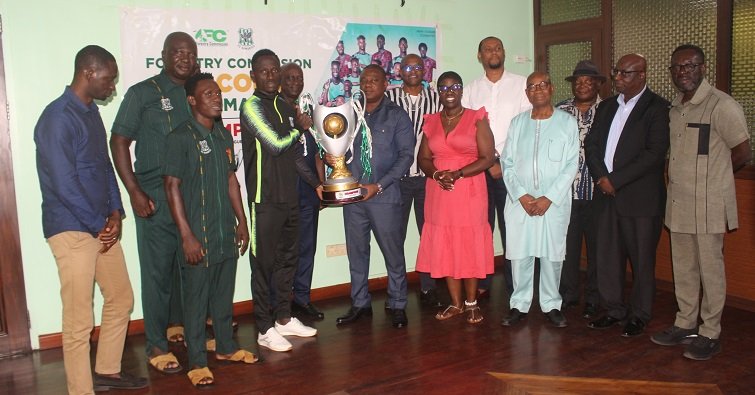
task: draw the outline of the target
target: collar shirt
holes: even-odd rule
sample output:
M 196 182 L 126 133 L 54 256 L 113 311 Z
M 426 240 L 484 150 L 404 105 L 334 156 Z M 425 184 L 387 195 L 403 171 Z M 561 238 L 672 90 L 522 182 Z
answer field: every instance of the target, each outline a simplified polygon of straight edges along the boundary
M 171 176 L 181 180 L 180 190 L 186 217 L 189 223 L 191 230 L 206 252 L 202 262 L 205 265 L 217 264 L 238 257 L 238 251 L 235 244 L 235 236 L 237 220 L 231 204 L 229 193 L 229 177 L 236 171 L 237 163 L 234 155 L 232 135 L 219 122 L 215 122 L 211 131 L 192 118 L 168 134 L 162 153 L 164 165 L 162 171 L 163 175 Z M 180 262 L 187 262 L 183 256 Z M 179 254 L 183 254 L 183 249 L 179 249 Z
M 462 106 L 476 110 L 485 107 L 494 137 L 496 153 L 500 155 L 503 151 L 511 120 L 520 113 L 532 109 L 526 94 L 526 77 L 506 71 L 498 82 L 492 82 L 484 75 L 474 81 L 465 87 L 462 99 Z
M 639 99 L 644 93 L 647 88 L 646 84 L 641 91 L 627 102 L 625 102 L 624 95 L 623 93 L 619 95 L 617 99 L 618 107 L 617 111 L 613 118 L 607 139 L 604 161 L 605 164 L 609 173 L 613 172 L 613 163 L 616 149 L 626 122 Z
M 424 87 L 417 96 L 408 95 L 403 88 L 391 89 L 386 92 L 386 96 L 394 103 L 400 107 L 408 114 L 413 126 L 414 133 L 416 140 L 414 152 L 414 160 L 406 175 L 411 177 L 418 176 L 425 176 L 419 167 L 416 160 L 421 143 L 422 137 L 422 130 L 424 122 L 424 115 L 436 113 L 443 109 L 438 93 L 428 87 Z
M 107 218 L 115 209 L 124 214 L 120 193 L 111 161 L 108 155 L 106 131 L 97 105 L 93 102 L 86 106 L 74 93 L 70 87 L 66 87 L 64 93 L 45 108 L 38 121 L 34 131 L 37 168 L 42 196 L 42 216 L 44 237 L 49 238 L 64 231 L 79 231 L 88 233 L 96 237 L 106 224 Z
M 556 107 L 570 114 L 576 118 L 579 130 L 579 138 L 580 146 L 578 167 L 578 171 L 572 186 L 572 198 L 576 200 L 592 200 L 593 184 L 585 158 L 584 142 L 589 132 L 594 119 L 597 107 L 601 100 L 599 95 L 596 100 L 586 112 L 581 112 L 575 104 L 574 98 L 567 99 L 558 104 Z
M 119 108 L 112 127 L 112 133 L 120 135 L 135 141 L 135 154 L 134 173 L 142 189 L 153 198 L 159 200 L 165 200 L 165 196 L 161 174 L 161 150 L 165 143 L 166 136 L 176 127 L 191 118 L 191 114 L 187 101 L 184 87 L 173 82 L 164 70 L 158 74 L 134 85 L 128 89 Z
M 411 122 L 408 116 L 398 105 L 383 97 L 379 105 L 370 112 L 365 112 L 365 119 L 370 129 L 371 138 L 372 154 L 369 160 L 371 168 L 371 173 L 368 177 L 362 165 L 361 158 L 361 149 L 364 137 L 359 131 L 351 147 L 353 153 L 349 168 L 356 179 L 362 184 L 379 183 L 385 191 L 371 199 L 366 203 L 381 203 L 400 204 L 401 196 L 397 182 L 407 171 L 413 160 L 414 147 L 416 143 Z
M 679 93 L 672 103 L 670 111 L 670 148 L 668 174 L 668 198 L 666 202 L 665 223 L 672 232 L 697 234 L 714 233 L 724 233 L 727 228 L 731 230 L 738 228 L 738 218 L 735 185 L 731 161 L 731 149 L 749 139 L 747 124 L 742 108 L 732 97 L 710 85 L 707 80 L 703 80 L 691 99 L 685 103 L 681 102 L 683 95 Z

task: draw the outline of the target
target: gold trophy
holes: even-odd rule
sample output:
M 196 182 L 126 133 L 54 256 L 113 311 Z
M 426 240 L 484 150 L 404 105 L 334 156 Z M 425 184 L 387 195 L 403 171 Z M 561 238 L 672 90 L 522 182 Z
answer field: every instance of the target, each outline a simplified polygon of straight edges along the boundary
M 335 163 L 330 174 L 323 183 L 323 196 L 322 203 L 327 206 L 338 206 L 363 200 L 363 192 L 358 181 L 347 168 L 345 155 L 351 146 L 359 130 L 357 118 L 359 107 L 354 105 L 355 101 L 351 100 L 339 106 L 331 107 L 319 105 L 314 107 L 313 118 L 314 123 L 312 133 L 318 143 L 326 152 L 335 157 Z

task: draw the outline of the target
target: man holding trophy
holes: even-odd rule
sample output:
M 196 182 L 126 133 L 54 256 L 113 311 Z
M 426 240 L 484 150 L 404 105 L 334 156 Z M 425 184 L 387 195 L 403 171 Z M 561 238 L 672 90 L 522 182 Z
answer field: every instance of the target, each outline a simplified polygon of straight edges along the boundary
M 405 311 L 407 300 L 406 266 L 401 228 L 401 195 L 398 183 L 413 161 L 415 138 L 411 122 L 407 114 L 384 95 L 388 84 L 385 71 L 378 65 L 368 65 L 359 77 L 365 111 L 361 111 L 362 102 L 352 101 L 337 108 L 316 107 L 314 117 L 319 141 L 328 153 L 324 161 L 334 169 L 324 184 L 323 202 L 327 204 L 340 204 L 357 202 L 343 206 L 347 251 L 350 269 L 352 305 L 348 312 L 337 319 L 337 325 L 348 324 L 372 313 L 371 300 L 368 288 L 371 232 L 373 232 L 384 257 L 389 279 L 388 288 L 388 305 L 393 313 L 392 325 L 401 329 L 408 323 Z M 351 149 L 351 160 L 345 164 L 346 151 Z M 350 105 L 356 109 L 357 122 L 354 122 L 354 111 L 346 107 Z
M 254 94 L 242 104 L 240 116 L 246 187 L 250 206 L 251 225 L 250 258 L 255 321 L 259 331 L 258 344 L 274 351 L 290 351 L 293 345 L 282 336 L 294 336 L 307 337 L 316 335 L 316 329 L 304 325 L 296 318 L 291 317 L 291 293 L 299 252 L 299 204 L 298 181 L 300 176 L 321 195 L 322 187 L 318 178 L 307 165 L 301 152 L 302 146 L 298 143 L 301 133 L 311 127 L 311 120 L 286 102 L 278 93 L 281 80 L 280 60 L 273 51 L 262 49 L 253 54 L 251 76 L 255 84 Z M 275 305 L 271 305 L 271 296 L 274 292 L 276 298 Z

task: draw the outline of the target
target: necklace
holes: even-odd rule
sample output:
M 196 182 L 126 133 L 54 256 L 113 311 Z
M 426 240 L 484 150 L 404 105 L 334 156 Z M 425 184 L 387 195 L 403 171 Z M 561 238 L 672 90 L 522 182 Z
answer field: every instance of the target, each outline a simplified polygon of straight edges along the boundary
M 419 99 L 419 96 L 407 95 L 408 99 L 409 97 L 410 107 L 412 111 L 415 111 L 417 108 L 418 103 Z
M 446 125 L 450 127 L 451 121 L 459 117 L 464 113 L 465 109 L 463 107 L 462 110 L 457 114 L 451 117 L 450 118 L 444 110 L 443 115 L 446 120 Z

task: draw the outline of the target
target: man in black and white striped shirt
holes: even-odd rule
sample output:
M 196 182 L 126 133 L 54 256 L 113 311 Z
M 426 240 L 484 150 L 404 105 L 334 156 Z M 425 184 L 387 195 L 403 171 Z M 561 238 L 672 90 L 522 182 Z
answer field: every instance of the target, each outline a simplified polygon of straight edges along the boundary
M 422 137 L 423 116 L 441 111 L 442 109 L 437 92 L 431 89 L 423 83 L 424 67 L 422 59 L 417 54 L 409 54 L 402 59 L 400 72 L 403 82 L 400 87 L 388 90 L 385 94 L 388 98 L 406 111 L 411 119 L 416 139 L 414 161 L 408 171 L 400 181 L 400 186 L 402 198 L 402 238 L 406 239 L 410 213 L 413 203 L 418 230 L 421 234 L 424 221 L 424 207 L 426 178 L 418 166 L 416 159 Z M 423 305 L 434 308 L 443 306 L 438 301 L 435 280 L 430 277 L 429 273 L 420 273 L 421 294 L 420 298 Z

